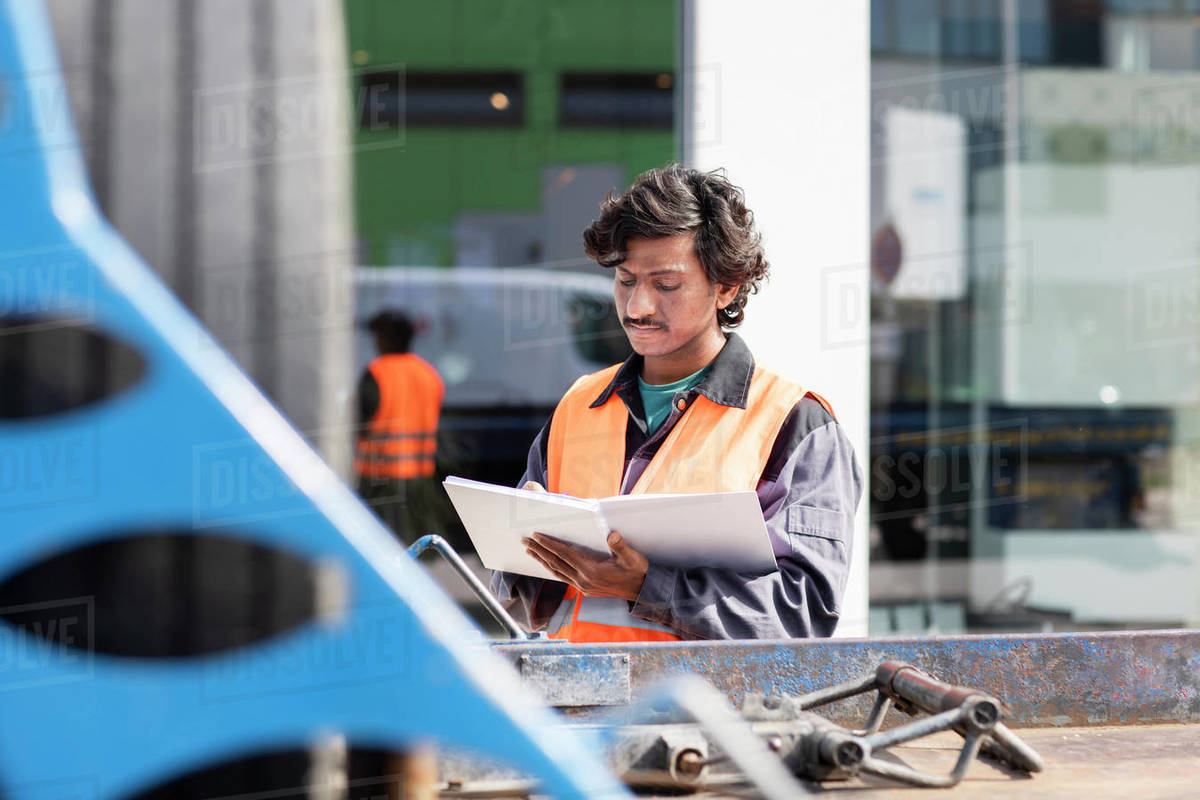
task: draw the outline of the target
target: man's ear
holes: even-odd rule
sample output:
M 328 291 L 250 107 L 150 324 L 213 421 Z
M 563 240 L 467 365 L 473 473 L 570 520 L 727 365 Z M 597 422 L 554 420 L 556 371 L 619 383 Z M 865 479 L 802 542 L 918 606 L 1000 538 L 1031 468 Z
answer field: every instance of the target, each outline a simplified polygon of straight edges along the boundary
M 717 303 L 717 308 L 720 310 L 726 308 L 736 297 L 740 286 L 729 286 L 718 284 L 716 293 Z

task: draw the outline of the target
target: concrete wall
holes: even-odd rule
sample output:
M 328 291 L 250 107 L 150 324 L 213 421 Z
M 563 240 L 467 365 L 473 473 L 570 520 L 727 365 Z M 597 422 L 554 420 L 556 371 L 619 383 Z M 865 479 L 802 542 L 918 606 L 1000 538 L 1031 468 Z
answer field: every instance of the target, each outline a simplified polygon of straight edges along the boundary
M 349 456 L 343 393 L 352 389 L 349 353 L 353 309 L 349 268 L 354 264 L 350 153 L 351 118 L 346 95 L 345 42 L 341 2 L 333 0 L 49 0 L 49 6 L 71 95 L 70 99 L 97 198 L 116 227 L 300 429 L 340 468 Z

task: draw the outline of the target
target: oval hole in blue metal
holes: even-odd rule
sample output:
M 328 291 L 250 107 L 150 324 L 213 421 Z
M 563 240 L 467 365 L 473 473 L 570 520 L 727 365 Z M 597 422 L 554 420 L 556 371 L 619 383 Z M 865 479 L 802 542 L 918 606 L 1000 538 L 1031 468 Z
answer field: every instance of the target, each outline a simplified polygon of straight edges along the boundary
M 187 531 L 154 530 L 93 543 L 40 560 L 0 582 L 0 618 L 26 633 L 61 646 L 100 654 L 141 658 L 173 658 L 194 656 L 247 646 L 295 628 L 313 619 L 317 612 L 317 565 L 300 556 L 229 535 L 200 535 Z
M 239 757 L 177 776 L 133 796 L 130 800 L 175 800 L 179 798 L 211 798 L 245 794 L 254 797 L 309 798 L 308 774 L 311 768 L 309 752 L 302 749 L 290 749 Z
M 0 420 L 27 419 L 59 414 L 96 403 L 124 391 L 140 381 L 145 371 L 145 359 L 134 348 L 82 321 L 61 318 L 21 316 L 0 318 L 0 416 Z
M 349 786 L 349 798 L 423 797 L 413 784 L 422 780 L 439 782 L 436 773 L 420 774 L 419 755 L 410 761 L 403 752 L 356 745 L 339 736 L 327 736 L 313 742 L 308 749 L 292 748 L 244 755 L 180 774 L 133 796 L 127 800 L 177 800 L 181 798 L 207 798 L 228 797 L 297 799 L 321 796 L 343 776 Z M 529 795 L 530 781 L 518 779 L 512 771 L 476 758 L 475 754 L 458 751 L 454 763 L 468 780 L 486 780 L 486 787 L 497 794 L 479 794 L 474 796 L 522 797 Z M 504 779 L 496 781 L 493 772 Z

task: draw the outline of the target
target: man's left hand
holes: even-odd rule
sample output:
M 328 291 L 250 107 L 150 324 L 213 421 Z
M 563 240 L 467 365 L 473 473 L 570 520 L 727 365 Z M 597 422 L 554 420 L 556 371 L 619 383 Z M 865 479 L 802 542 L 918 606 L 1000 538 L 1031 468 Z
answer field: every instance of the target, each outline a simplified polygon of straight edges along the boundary
M 523 540 L 528 553 L 541 563 L 560 580 L 573 586 L 585 595 L 596 597 L 616 597 L 635 602 L 640 593 L 649 564 L 647 559 L 627 544 L 618 532 L 612 531 L 606 540 L 613 556 L 597 558 L 570 545 L 536 532 L 532 538 Z

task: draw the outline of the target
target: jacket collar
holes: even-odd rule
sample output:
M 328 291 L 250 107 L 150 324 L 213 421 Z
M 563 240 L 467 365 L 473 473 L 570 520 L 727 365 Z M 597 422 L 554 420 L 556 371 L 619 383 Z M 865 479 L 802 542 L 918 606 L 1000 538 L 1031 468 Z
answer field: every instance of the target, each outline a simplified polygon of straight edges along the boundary
M 727 342 L 712 363 L 711 368 L 694 391 L 715 403 L 730 407 L 745 408 L 754 367 L 753 357 L 747 345 L 737 334 L 732 332 L 727 334 Z M 608 401 L 613 392 L 636 387 L 643 361 L 642 357 L 635 352 L 623 363 L 607 386 L 591 404 L 592 408 L 599 407 Z

